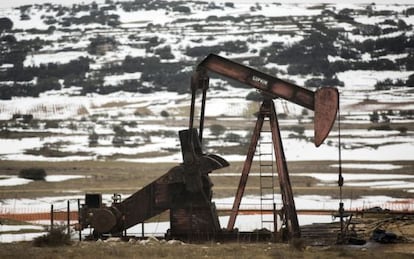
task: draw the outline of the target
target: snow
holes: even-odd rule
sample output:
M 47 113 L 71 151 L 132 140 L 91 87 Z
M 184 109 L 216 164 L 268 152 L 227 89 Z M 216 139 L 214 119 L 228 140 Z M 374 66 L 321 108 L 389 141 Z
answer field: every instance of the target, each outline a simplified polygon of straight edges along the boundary
M 39 138 L 25 138 L 24 140 L 14 139 L 1 139 L 2 147 L 1 149 L 0 147 L 0 157 L 4 157 L 6 155 L 15 155 L 23 153 L 24 150 L 28 149 L 32 149 L 39 146 Z
M 410 192 L 414 191 L 414 182 L 411 180 L 414 179 L 414 175 L 406 174 L 367 174 L 349 173 L 343 172 L 344 186 L 349 187 L 362 187 L 377 188 L 400 189 L 405 189 L 405 191 Z M 306 176 L 314 178 L 322 182 L 317 185 L 319 186 L 337 186 L 338 177 L 338 173 L 295 173 L 290 176 Z
M 142 73 L 141 72 L 138 72 L 134 73 L 126 73 L 119 75 L 117 75 L 105 76 L 104 81 L 104 85 L 117 85 L 121 83 L 126 80 L 139 80 L 141 77 Z
M 31 182 L 33 182 L 33 180 L 26 179 L 11 175 L 0 175 L 0 186 L 14 186 L 27 184 Z M 75 179 L 79 179 L 86 178 L 86 176 L 80 175 L 48 175 L 44 178 L 46 182 L 58 182 L 70 180 Z
M 340 81 L 344 81 L 346 86 L 346 90 L 349 91 L 374 90 L 375 84 L 379 81 L 383 81 L 388 78 L 393 80 L 398 79 L 407 79 L 409 75 L 410 75 L 414 72 L 410 71 L 382 71 L 360 70 L 354 70 L 350 71 L 341 72 L 337 73 L 337 76 Z
M 17 231 L 30 229 L 39 230 L 45 229 L 41 226 L 33 225 L 0 225 L 0 233 L 2 232 L 6 232 Z
M 273 224 L 266 223 L 262 225 L 261 215 L 238 215 L 237 220 L 235 226 L 239 231 L 251 231 L 264 228 L 263 227 L 273 231 Z M 169 222 L 158 222 L 154 223 L 144 223 L 144 235 L 164 235 L 170 227 Z M 333 222 L 332 216 L 326 215 L 321 216 L 319 215 L 298 215 L 298 221 L 301 226 L 310 224 L 315 223 L 328 223 Z M 138 236 L 142 235 L 142 226 L 143 225 L 139 224 L 127 230 L 127 234 L 134 234 Z M 220 216 L 219 221 L 222 228 L 226 227 L 230 216 Z M 280 227 L 282 222 L 278 218 L 278 226 Z M 273 215 L 271 215 L 272 219 L 273 221 Z
M 414 179 L 414 175 L 396 174 L 369 174 L 349 173 L 345 173 L 347 172 L 343 173 L 344 180 L 345 182 L 352 181 L 367 181 L 371 180 L 370 183 L 373 183 L 378 180 L 405 179 Z M 292 173 L 291 176 L 308 176 L 320 180 L 318 181 L 327 182 L 334 182 L 338 180 L 338 174 L 336 173 Z M 354 186 L 354 183 L 352 183 L 352 186 Z
M 244 103 L 238 99 L 224 98 L 215 98 L 209 100 L 208 105 L 205 112 L 206 116 L 218 116 L 216 117 L 225 116 L 239 116 L 245 113 L 247 106 L 242 104 Z
M 337 1 L 331 0 L 280 0 L 276 3 L 291 4 L 313 4 L 328 3 L 335 4 L 343 6 L 368 5 L 366 4 L 376 3 L 378 8 L 380 6 L 393 6 L 394 4 L 405 5 L 412 5 L 412 1 L 410 0 L 389 1 L 385 0 L 350 0 L 345 3 L 337 3 Z M 37 0 L 35 3 L 38 4 L 48 3 L 59 4 L 66 6 L 70 6 L 73 4 L 88 3 L 95 2 L 101 4 L 105 2 L 105 0 Z M 16 7 L 29 4 L 34 4 L 33 0 L 15 0 L 13 1 L 5 1 L 0 4 L 0 8 L 5 8 Z M 234 0 L 230 1 L 224 0 L 214 0 L 214 2 L 218 4 L 222 4 L 226 2 L 233 2 L 236 6 L 240 4 L 248 4 L 253 5 L 252 1 L 248 0 Z M 276 2 L 273 0 L 257 0 L 253 3 L 267 4 L 272 4 Z M 205 1 L 203 0 L 196 0 L 193 2 L 201 1 Z
M 38 210 L 49 210 L 52 203 L 55 209 L 66 209 L 68 199 L 73 205 L 81 196 L 72 196 L 47 197 L 35 199 L 6 199 L 1 201 L 2 205 L 2 209 L 8 209 L 14 211 L 21 211 L 30 208 L 34 208 Z M 364 196 L 358 199 L 344 199 L 345 209 L 360 209 L 369 208 L 380 205 L 385 208 L 393 208 L 394 204 L 401 207 L 408 206 L 412 203 L 410 199 L 403 200 L 385 196 Z M 301 195 L 295 197 L 296 210 L 316 209 L 337 210 L 340 201 L 329 196 L 315 195 Z M 272 226 L 262 226 L 261 219 L 261 215 L 238 215 L 235 226 L 241 231 L 251 231 L 265 227 L 272 230 Z M 161 221 L 144 224 L 145 235 L 164 235 L 170 226 L 169 222 Z M 7 243 L 5 242 L 27 241 L 46 233 L 26 233 L 24 234 L 0 234 L 0 242 Z M 333 222 L 332 216 L 308 215 L 298 215 L 298 219 L 301 226 L 314 223 Z M 260 208 L 260 198 L 257 196 L 244 196 L 240 208 L 243 209 L 256 209 Z M 213 199 L 218 209 L 231 208 L 235 197 L 227 198 Z M 20 227 L 11 225 L 0 226 L 0 232 L 15 231 L 25 229 L 33 229 L 40 230 L 42 227 L 33 225 Z M 142 233 L 142 225 L 139 224 L 127 230 L 127 234 L 140 236 Z M 220 216 L 219 220 L 222 227 L 226 226 L 229 218 L 228 216 Z M 106 194 L 103 197 L 103 202 L 109 204 L 112 195 Z M 275 200 L 278 209 L 280 207 L 281 199 L 279 194 Z M 83 230 L 84 234 L 89 230 Z M 273 203 L 268 206 L 272 206 Z
M 27 56 L 24 62 L 24 66 L 39 66 L 40 64 L 55 63 L 61 63 L 61 64 L 70 62 L 70 61 L 78 59 L 80 57 L 91 57 L 87 52 L 83 51 L 63 51 L 61 52 L 51 53 L 33 54 L 27 55 Z
M 47 183 L 48 182 L 58 182 L 70 180 L 77 179 L 87 178 L 86 176 L 80 175 L 47 175 L 45 179 Z
M 38 233 L 28 233 L 10 234 L 0 234 L 0 243 L 8 243 L 26 241 L 32 241 L 34 238 L 47 234 L 46 232 L 40 232 Z
M 339 199 L 332 198 L 331 196 L 315 195 L 299 195 L 294 197 L 296 210 L 337 210 L 339 205 Z M 362 208 L 367 206 L 373 206 L 373 204 L 384 204 L 396 202 L 402 202 L 405 200 L 390 197 L 388 196 L 363 196 L 357 199 L 344 199 L 344 208 L 347 210 L 358 208 Z M 243 197 L 241 202 L 240 209 L 260 209 L 260 198 L 261 197 L 257 196 L 248 195 Z M 231 208 L 234 201 L 234 197 L 229 198 L 214 199 L 217 209 Z M 280 195 L 275 195 L 275 200 L 277 207 L 281 205 L 281 199 Z M 273 202 L 269 202 L 266 209 L 271 209 L 273 205 Z M 264 196 L 268 198 L 272 196 L 270 196 Z M 408 198 L 407 201 L 411 201 Z
M 414 182 L 400 181 L 375 181 L 373 182 L 348 182 L 344 184 L 344 186 L 363 187 L 377 188 L 394 189 L 412 189 L 408 191 L 413 191 L 414 189 Z M 398 179 L 398 178 L 399 177 L 395 178 Z
M 167 13 L 163 10 L 140 10 L 132 12 L 126 12 L 122 10 L 118 10 L 116 13 L 120 16 L 120 20 L 122 24 L 121 26 L 125 28 L 125 27 L 129 27 L 133 26 L 134 28 L 137 24 L 141 24 L 145 25 L 147 23 L 159 24 L 163 24 L 168 23 L 176 19 L 166 14 Z
M 398 165 L 391 164 L 385 163 L 365 164 L 367 163 L 356 164 L 352 163 L 347 163 L 345 164 L 341 164 L 342 169 L 343 168 L 356 169 L 366 169 L 385 170 L 393 170 L 402 168 L 402 166 Z M 333 167 L 339 167 L 339 164 L 334 164 L 336 165 L 330 165 Z
M 19 178 L 15 176 L 9 176 L 1 175 L 0 178 L 0 186 L 11 186 L 24 185 L 29 183 L 33 181 L 32 180 L 21 178 Z
M 3 147 L 9 148 L 0 148 L 0 155 L 1 159 L 15 160 L 47 160 L 60 161 L 93 160 L 98 155 L 109 156 L 116 153 L 128 155 L 149 152 L 159 152 L 159 156 L 136 159 L 122 160 L 126 161 L 146 162 L 150 163 L 157 162 L 175 162 L 180 161 L 181 154 L 178 150 L 176 154 L 166 156 L 162 154 L 162 149 L 169 148 L 179 148 L 179 142 L 177 136 L 167 137 L 150 136 L 150 143 L 144 144 L 140 144 L 136 147 L 113 147 L 109 141 L 108 146 L 88 147 L 87 135 L 82 136 L 77 136 L 34 138 L 25 138 L 24 140 L 14 139 L 2 139 Z M 406 142 L 407 140 L 402 137 L 389 137 L 385 136 L 366 138 L 354 138 L 350 139 L 344 138 L 342 143 L 349 143 L 350 148 L 342 150 L 342 157 L 343 161 L 352 160 L 359 161 L 368 160 L 375 161 L 412 160 L 411 152 L 414 147 L 414 141 Z M 338 151 L 336 146 L 324 144 L 316 148 L 313 143 L 302 140 L 286 138 L 288 139 L 283 139 L 287 161 L 302 161 L 337 160 L 337 155 Z M 58 158 L 37 156 L 24 154 L 24 150 L 38 148 L 43 146 L 47 143 L 54 143 L 57 142 L 66 142 L 70 144 L 59 149 L 62 151 L 74 152 L 72 156 Z M 246 155 L 227 155 L 223 157 L 229 161 L 243 161 Z M 345 163 L 344 167 L 349 168 L 373 168 L 373 165 L 346 165 Z M 89 152 L 91 156 L 77 156 L 76 152 Z M 381 170 L 394 169 L 388 167 L 388 165 L 383 165 Z M 380 145 L 375 148 L 364 145 Z M 392 138 L 395 143 L 390 144 L 389 142 Z M 146 128 L 151 131 L 151 127 Z M 146 130 L 140 129 L 141 132 Z M 162 130 L 161 126 L 158 130 Z M 178 130 L 173 128 L 170 130 Z M 286 132 L 283 134 L 290 134 Z
M 40 98 L 30 97 L 17 97 L 10 100 L 4 100 L 0 101 L 0 107 L 3 111 L 0 115 L 0 120 L 7 120 L 11 119 L 13 114 L 32 114 L 35 119 L 65 119 L 71 117 L 77 116 L 81 108 L 88 108 L 90 104 L 91 100 L 86 97 L 69 98 L 68 96 L 59 96 L 57 95 L 52 98 L 49 96 L 41 95 Z
M 21 211 L 30 208 L 34 210 L 50 210 L 50 205 L 54 205 L 57 210 L 66 208 L 68 199 L 71 202 L 71 206 L 74 206 L 78 199 L 83 199 L 83 195 L 73 195 L 71 196 L 42 197 L 35 199 L 3 199 L 1 202 L 3 210 Z M 294 197 L 297 210 L 316 209 L 334 210 L 338 208 L 339 200 L 335 199 L 330 196 L 316 195 L 300 195 Z M 345 209 L 359 208 L 365 206 L 365 204 L 381 204 L 397 202 L 401 202 L 405 200 L 410 201 L 409 199 L 400 199 L 387 196 L 363 196 L 357 199 L 344 199 Z M 241 209 L 258 209 L 260 206 L 260 196 L 245 195 L 240 206 Z M 227 198 L 219 198 L 213 199 L 218 209 L 228 209 L 232 207 L 234 201 L 234 197 Z M 103 194 L 103 203 L 110 205 L 112 194 Z M 281 203 L 281 199 L 280 195 L 275 195 L 275 203 L 280 207 Z M 130 195 L 122 194 L 123 199 Z M 273 202 L 272 202 L 267 205 L 272 206 Z

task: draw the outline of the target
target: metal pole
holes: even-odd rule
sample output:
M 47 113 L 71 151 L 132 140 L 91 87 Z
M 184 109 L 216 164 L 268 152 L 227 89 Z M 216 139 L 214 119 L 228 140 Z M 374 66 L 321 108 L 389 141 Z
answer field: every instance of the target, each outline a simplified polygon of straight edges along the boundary
M 342 188 L 343 187 L 344 179 L 342 173 L 342 164 L 341 143 L 341 126 L 340 111 L 340 107 L 338 103 L 338 153 L 339 165 L 338 172 L 339 170 L 338 180 L 339 192 L 340 200 L 339 207 L 340 227 L 340 238 L 339 243 L 344 243 L 345 236 L 344 217 L 344 208 Z
M 68 199 L 67 204 L 67 233 L 69 236 L 70 232 L 70 202 Z
M 202 98 L 202 102 L 200 114 L 199 137 L 200 143 L 202 143 L 203 134 L 204 124 L 205 110 L 206 104 L 206 100 L 207 88 L 205 87 L 204 86 Z M 207 87 L 208 85 L 208 80 L 207 82 Z
M 276 203 L 273 203 L 273 212 L 274 228 L 274 242 L 278 241 L 277 240 L 277 218 Z
M 54 221 L 54 217 L 53 213 L 54 207 L 52 203 L 51 205 L 50 217 L 51 219 L 51 229 L 53 229 Z
M 190 112 L 189 129 L 192 129 L 193 127 L 194 120 L 195 106 L 196 90 L 197 89 L 191 89 L 192 91 L 191 101 Z M 190 133 L 190 139 L 192 135 Z
M 276 159 L 277 170 L 279 179 L 280 189 L 281 194 L 284 208 L 285 216 L 287 223 L 287 227 L 289 235 L 289 238 L 296 237 L 300 237 L 300 229 L 297 216 L 292 189 L 289 177 L 287 165 L 283 149 L 279 126 L 273 100 L 269 100 L 268 104 L 270 109 L 270 126 L 272 133 L 272 139 L 274 147 Z
M 265 103 L 262 103 L 256 124 L 255 128 L 252 135 L 249 148 L 247 154 L 239 184 L 236 194 L 231 213 L 227 227 L 228 232 L 233 230 L 241 201 L 247 182 L 248 177 L 251 167 L 253 158 L 256 148 L 258 140 L 260 136 L 260 132 L 262 128 L 264 119 L 263 108 Z
M 81 241 L 81 234 L 82 228 L 80 220 L 81 215 L 80 217 L 80 215 L 81 211 L 80 213 L 80 206 L 81 208 L 80 203 L 80 199 L 77 200 L 78 208 L 78 219 L 79 233 L 78 232 L 79 236 L 79 241 Z

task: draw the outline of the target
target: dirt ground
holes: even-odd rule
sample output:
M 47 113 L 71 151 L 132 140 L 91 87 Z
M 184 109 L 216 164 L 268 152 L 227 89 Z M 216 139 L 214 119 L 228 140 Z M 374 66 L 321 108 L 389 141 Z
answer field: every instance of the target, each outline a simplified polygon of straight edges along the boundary
M 414 243 L 384 244 L 380 244 L 371 242 L 363 246 L 336 245 L 330 246 L 303 246 L 292 243 L 219 243 L 210 242 L 201 244 L 193 244 L 183 243 L 171 244 L 164 242 L 149 242 L 144 245 L 138 242 L 94 242 L 75 242 L 71 245 L 56 247 L 34 247 L 31 242 L 25 242 L 6 244 L 0 244 L 0 257 L 5 258 L 122 258 L 234 258 L 347 258 L 413 258 L 414 254 Z
M 31 198 L 62 195 L 73 195 L 73 190 L 79 190 L 80 193 L 91 192 L 131 194 L 155 180 L 177 164 L 169 163 L 134 163 L 114 161 L 91 161 L 65 162 L 13 161 L 0 161 L 0 175 L 12 175 L 17 176 L 21 169 L 33 167 L 44 168 L 48 175 L 82 175 L 86 178 L 69 180 L 61 182 L 53 182 L 37 181 L 18 186 L 0 186 L 0 199 L 19 198 Z M 320 186 L 315 178 L 304 176 L 294 176 L 295 173 L 313 172 L 324 173 L 337 173 L 337 168 L 332 167 L 337 161 L 294 161 L 288 163 L 289 172 L 293 191 L 295 195 L 302 195 L 311 194 L 338 197 L 339 191 L 338 186 Z M 215 198 L 230 197 L 235 195 L 243 165 L 243 162 L 231 162 L 230 166 L 214 172 L 218 174 L 225 173 L 234 173 L 236 176 L 210 176 L 214 185 L 213 190 Z M 412 198 L 413 194 L 400 189 L 381 189 L 361 187 L 348 187 L 343 189 L 343 198 L 352 199 L 367 195 L 386 195 L 401 198 Z M 400 168 L 389 171 L 370 169 L 342 169 L 346 181 L 346 173 L 393 174 L 411 174 L 414 170 L 414 161 L 393 161 L 393 165 L 400 165 Z M 249 176 L 245 194 L 258 194 L 258 177 Z M 350 163 L 373 163 L 369 161 L 346 161 Z M 253 163 L 251 172 L 258 172 L 257 165 Z M 278 192 L 278 184 L 274 190 Z

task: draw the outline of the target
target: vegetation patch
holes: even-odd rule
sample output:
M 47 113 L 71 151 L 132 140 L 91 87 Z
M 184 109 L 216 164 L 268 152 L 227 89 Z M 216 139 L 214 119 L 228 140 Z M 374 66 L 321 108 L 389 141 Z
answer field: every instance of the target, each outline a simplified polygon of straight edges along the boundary
M 88 152 L 73 152 L 61 151 L 55 148 L 46 146 L 44 146 L 38 149 L 30 149 L 25 151 L 24 153 L 30 155 L 40 156 L 51 157 L 59 157 L 78 156 L 89 156 L 92 154 Z
M 21 178 L 33 180 L 37 181 L 41 180 L 45 180 L 46 175 L 46 171 L 42 168 L 28 168 L 24 169 L 21 169 L 19 173 L 19 178 Z
M 51 228 L 48 232 L 47 234 L 41 236 L 34 239 L 33 241 L 33 245 L 37 247 L 43 247 L 47 246 L 54 247 L 67 245 L 71 245 L 70 234 L 65 233 L 65 228 L 63 227 L 59 227 L 57 228 Z

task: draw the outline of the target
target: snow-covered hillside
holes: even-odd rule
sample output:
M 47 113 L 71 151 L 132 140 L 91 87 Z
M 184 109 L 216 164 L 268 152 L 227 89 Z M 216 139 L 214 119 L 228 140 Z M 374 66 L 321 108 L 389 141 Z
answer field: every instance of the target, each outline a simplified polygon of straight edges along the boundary
M 19 95 L 0 101 L 1 138 L 0 159 L 13 160 L 51 160 L 118 159 L 132 161 L 181 161 L 177 131 L 186 127 L 190 100 L 189 81 L 192 70 L 203 57 L 211 51 L 300 85 L 312 86 L 312 82 L 324 84 L 329 82 L 340 90 L 342 122 L 347 129 L 343 130 L 344 160 L 413 160 L 409 152 L 414 150 L 413 127 L 414 94 L 409 79 L 413 73 L 414 42 L 412 5 L 406 4 L 367 3 L 327 4 L 314 2 L 294 4 L 286 3 L 251 3 L 247 1 L 200 2 L 148 1 L 147 5 L 106 1 L 106 4 L 67 6 L 44 4 L 21 8 L 0 10 L 0 16 L 12 19 L 13 29 L 2 34 L 12 34 L 17 41 L 29 47 L 22 63 L 22 72 L 13 76 L 17 63 L 3 61 L 2 70 L 6 74 L 0 83 L 1 97 L 17 89 Z M 208 97 L 207 112 L 208 126 L 216 124 L 224 126 L 225 132 L 217 136 L 207 129 L 206 137 L 208 151 L 219 153 L 245 142 L 252 128 L 259 103 L 245 99 L 255 89 L 241 88 L 223 78 L 212 78 Z M 275 100 L 277 111 L 282 115 L 281 122 L 288 160 L 336 160 L 337 128 L 333 130 L 327 144 L 315 151 L 312 142 L 312 112 L 285 101 Z M 12 120 L 13 115 L 31 115 L 34 119 L 27 123 L 17 119 Z M 244 160 L 243 150 L 227 156 L 228 160 Z M 304 48 L 309 51 L 298 56 L 300 60 L 289 59 L 288 53 L 296 53 Z M 324 40 L 321 53 L 312 38 L 316 35 Z M 76 64 L 85 65 L 79 72 L 70 72 Z M 389 48 L 387 44 L 395 44 L 395 40 L 402 42 L 400 47 Z M 230 133 L 237 135 L 242 141 L 232 141 Z M 8 53 L 13 47 L 3 48 L 3 54 Z M 325 68 L 337 68 L 332 72 L 326 72 Z M 30 75 L 23 81 L 20 75 Z

